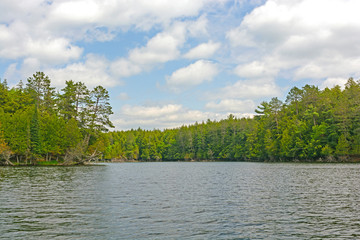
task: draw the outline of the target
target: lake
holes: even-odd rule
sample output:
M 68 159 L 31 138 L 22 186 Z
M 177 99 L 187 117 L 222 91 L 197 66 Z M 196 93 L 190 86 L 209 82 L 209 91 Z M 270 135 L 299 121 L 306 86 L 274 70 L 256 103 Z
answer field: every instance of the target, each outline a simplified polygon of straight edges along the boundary
M 223 162 L 161 162 L 159 163 L 115 163 L 96 166 L 68 167 L 0 167 L 0 239 L 311 239 L 360 239 L 360 164 L 303 164 Z

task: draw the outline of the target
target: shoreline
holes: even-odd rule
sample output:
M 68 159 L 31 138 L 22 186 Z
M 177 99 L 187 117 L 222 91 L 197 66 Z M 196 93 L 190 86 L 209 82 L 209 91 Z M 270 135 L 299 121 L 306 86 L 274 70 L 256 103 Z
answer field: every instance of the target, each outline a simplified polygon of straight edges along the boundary
M 329 160 L 322 159 L 314 160 L 292 160 L 287 161 L 265 160 L 264 161 L 254 160 L 247 161 L 241 160 L 231 160 L 223 159 L 225 160 L 220 159 L 214 160 L 135 160 L 115 159 L 102 161 L 98 161 L 80 164 L 76 163 L 72 164 L 64 164 L 61 162 L 56 162 L 52 161 L 46 162 L 47 161 L 42 161 L 35 163 L 12 163 L 15 165 L 0 165 L 0 167 L 31 167 L 29 166 L 38 167 L 48 167 L 46 166 L 55 167 L 64 167 L 87 166 L 98 166 L 104 163 L 150 163 L 173 162 L 195 162 L 199 163 L 204 162 L 233 162 L 256 163 L 285 163 L 318 164 L 356 164 L 360 163 L 360 159 L 356 157 L 357 158 L 349 158 L 338 160 L 333 159 Z

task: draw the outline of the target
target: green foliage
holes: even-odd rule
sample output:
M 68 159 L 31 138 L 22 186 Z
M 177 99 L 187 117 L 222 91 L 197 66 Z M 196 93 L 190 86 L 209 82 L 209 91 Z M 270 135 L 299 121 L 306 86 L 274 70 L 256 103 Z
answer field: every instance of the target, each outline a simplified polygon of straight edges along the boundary
M 30 148 L 31 152 L 35 154 L 35 155 L 39 155 L 41 152 L 40 132 L 39 121 L 39 115 L 38 110 L 36 104 L 34 109 L 30 123 Z
M 107 90 L 101 86 L 96 86 L 90 93 L 88 100 L 87 112 L 86 116 L 89 123 L 86 125 L 93 131 L 108 131 L 108 127 L 112 128 L 114 127 L 109 118 L 110 115 L 113 114 L 112 109 L 109 103 L 109 95 Z
M 349 141 L 346 138 L 344 134 L 342 134 L 339 138 L 335 153 L 339 156 L 344 156 L 349 155 L 350 147 Z
M 33 162 L 40 164 L 54 164 L 55 159 L 59 160 L 63 159 L 66 154 L 81 145 L 81 152 L 85 157 L 91 150 L 96 156 L 101 152 L 105 152 L 106 148 L 109 144 L 100 132 L 107 130 L 105 126 L 113 127 L 108 115 L 112 114 L 107 90 L 100 86 L 90 92 L 84 84 L 80 82 L 66 81 L 66 86 L 61 91 L 55 94 L 55 88 L 51 87 L 51 79 L 42 72 L 37 72 L 27 79 L 27 83 L 25 89 L 21 80 L 16 87 L 9 89 L 5 80 L 0 83 L 0 118 L 1 134 L 0 142 L 9 161 L 15 161 L 19 164 Z
M 108 158 L 132 159 L 145 161 L 152 160 L 225 160 L 248 161 L 314 161 L 320 159 L 341 160 L 345 156 L 360 155 L 360 83 L 350 78 L 344 90 L 337 86 L 320 90 L 315 86 L 306 85 L 302 89 L 295 87 L 291 89 L 286 99 L 285 104 L 277 98 L 272 98 L 269 102 L 263 101 L 255 111 L 258 115 L 251 119 L 238 119 L 231 115 L 226 119 L 218 122 L 209 120 L 205 123 L 183 126 L 179 128 L 160 131 L 156 130 L 152 131 L 136 130 L 107 133 L 109 143 L 104 154 Z
M 89 91 L 82 82 L 66 81 L 66 86 L 55 94 L 55 88 L 51 87 L 51 81 L 43 72 L 38 72 L 27 80 L 26 88 L 21 81 L 17 86 L 10 89 L 5 80 L 0 82 L 0 140 L 2 164 L 14 162 L 20 163 L 35 160 L 44 164 L 52 164 L 54 160 L 75 159 L 80 162 L 89 155 L 99 158 L 148 161 L 199 160 L 262 161 L 312 161 L 322 159 L 341 160 L 360 157 L 360 82 L 350 79 L 343 90 L 338 86 L 321 90 L 314 86 L 306 85 L 301 88 L 294 87 L 290 91 L 284 103 L 276 97 L 262 103 L 255 111 L 258 115 L 253 118 L 236 118 L 233 114 L 221 121 L 208 121 L 172 129 L 150 131 L 141 129 L 125 131 L 107 132 L 113 126 L 108 117 L 112 114 L 108 91 L 100 85 Z
M 42 72 L 36 72 L 33 76 L 28 78 L 27 81 L 28 81 L 26 89 L 31 96 L 34 100 L 37 107 L 39 109 L 42 111 L 47 110 L 47 111 L 51 111 L 54 105 L 53 104 L 54 96 L 55 94 L 54 89 L 51 85 L 51 81 L 48 76 L 47 76 Z

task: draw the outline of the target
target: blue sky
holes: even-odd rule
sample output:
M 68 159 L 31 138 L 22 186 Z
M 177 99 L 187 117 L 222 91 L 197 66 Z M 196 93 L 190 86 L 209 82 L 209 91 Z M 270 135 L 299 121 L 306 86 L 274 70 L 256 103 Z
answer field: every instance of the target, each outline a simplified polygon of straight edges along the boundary
M 111 118 L 118 131 L 134 128 L 157 129 L 171 128 L 202 121 L 226 118 L 231 113 L 238 117 L 252 116 L 259 103 L 275 97 L 284 99 L 290 87 L 314 84 L 322 88 L 343 85 L 349 77 L 360 78 L 360 16 L 357 11 L 360 7 L 360 1 L 356 0 L 210 0 L 183 0 L 179 1 L 163 0 L 45 0 L 28 0 L 24 1 L 2 0 L 0 4 L 0 77 L 7 79 L 10 86 L 16 85 L 20 79 L 24 81 L 36 71 L 44 71 L 51 79 L 54 86 L 61 89 L 67 80 L 82 81 L 90 88 L 101 84 L 109 90 L 114 114 Z

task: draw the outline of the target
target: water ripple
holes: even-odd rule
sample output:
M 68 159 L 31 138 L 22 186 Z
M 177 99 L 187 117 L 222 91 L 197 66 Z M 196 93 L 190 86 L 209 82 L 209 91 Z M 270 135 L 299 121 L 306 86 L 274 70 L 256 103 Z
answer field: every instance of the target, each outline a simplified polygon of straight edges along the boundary
M 277 164 L 255 163 L 127 163 L 125 164 L 107 164 L 103 166 L 77 167 L 42 167 L 0 168 L 0 239 L 311 239 L 360 239 L 360 187 L 358 183 L 360 179 L 360 165 L 348 164 Z

